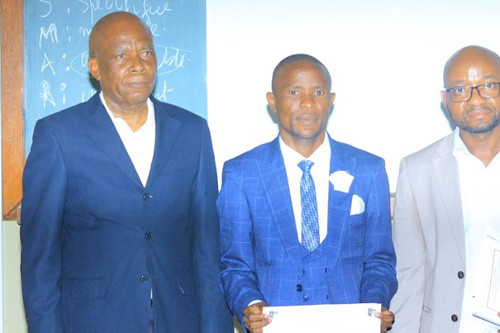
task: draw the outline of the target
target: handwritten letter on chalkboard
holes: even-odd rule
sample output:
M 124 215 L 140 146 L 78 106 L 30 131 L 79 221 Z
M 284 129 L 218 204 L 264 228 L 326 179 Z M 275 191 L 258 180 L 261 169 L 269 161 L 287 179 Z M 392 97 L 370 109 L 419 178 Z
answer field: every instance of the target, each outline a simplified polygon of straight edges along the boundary
M 154 96 L 160 100 L 178 105 L 202 116 L 206 117 L 206 0 L 31 0 L 26 2 L 25 24 L 26 28 L 25 53 L 26 70 L 25 79 L 25 104 L 26 150 L 29 151 L 34 125 L 38 119 L 89 99 L 97 91 L 91 82 L 87 66 L 88 56 L 88 39 L 91 30 L 96 21 L 106 14 L 116 11 L 126 11 L 136 14 L 149 26 L 153 34 L 158 61 L 157 79 Z

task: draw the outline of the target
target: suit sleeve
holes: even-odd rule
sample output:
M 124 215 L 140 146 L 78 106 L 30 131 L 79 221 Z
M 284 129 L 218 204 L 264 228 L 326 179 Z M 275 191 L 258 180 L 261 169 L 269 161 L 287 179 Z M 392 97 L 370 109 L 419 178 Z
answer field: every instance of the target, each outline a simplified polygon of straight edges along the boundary
M 395 248 L 398 261 L 397 268 L 397 275 L 399 283 L 399 288 L 391 304 L 391 308 L 396 317 L 396 321 L 393 327 L 393 332 L 401 332 L 408 333 L 420 331 L 420 320 L 422 312 L 425 282 L 425 244 L 413 192 L 406 160 L 403 159 L 400 165 L 400 169 L 397 187 L 393 229 L 393 235 Z
M 21 268 L 23 299 L 30 333 L 63 332 L 60 300 L 61 296 L 61 260 L 62 238 L 62 220 L 66 182 L 66 171 L 62 154 L 59 146 L 53 134 L 43 120 L 37 123 L 34 131 L 32 147 L 23 173 L 23 197 L 21 211 L 21 242 L 22 246 L 21 257 Z
M 257 280 L 252 237 L 252 220 L 248 200 L 243 189 L 241 168 L 236 168 L 234 163 L 226 162 L 223 172 L 223 179 L 221 191 L 217 203 L 220 222 L 220 228 L 223 269 L 219 277 L 219 284 L 225 296 L 228 305 L 242 323 L 243 309 L 251 302 L 255 300 L 267 301 L 260 291 Z
M 397 284 L 395 267 L 396 261 L 392 240 L 391 229 L 390 206 L 390 197 L 388 181 L 384 162 L 380 160 L 380 163 L 375 164 L 373 171 L 373 177 L 368 198 L 366 203 L 367 221 L 367 226 L 365 238 L 365 260 L 362 280 L 361 283 L 361 302 L 368 302 L 381 303 L 384 307 L 389 308 L 389 303 L 397 288 Z
M 202 331 L 209 333 L 230 333 L 234 332 L 232 317 L 217 283 L 218 275 L 221 267 L 220 258 L 219 227 L 216 208 L 216 200 L 218 192 L 217 178 L 214 155 L 208 127 L 204 121 L 202 129 L 200 157 L 197 176 L 193 187 L 190 218 L 194 228 L 195 239 L 194 244 L 194 256 L 195 278 L 199 309 L 200 309 Z

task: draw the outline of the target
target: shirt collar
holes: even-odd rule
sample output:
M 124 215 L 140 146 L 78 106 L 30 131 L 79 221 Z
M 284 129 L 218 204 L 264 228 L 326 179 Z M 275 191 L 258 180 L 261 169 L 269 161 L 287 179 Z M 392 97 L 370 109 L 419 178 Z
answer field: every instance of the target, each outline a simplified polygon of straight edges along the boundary
M 154 107 L 154 105 L 149 97 L 147 100 L 147 112 L 148 110 L 147 118 L 145 122 L 141 128 L 145 126 L 154 126 L 155 122 Z M 99 95 L 101 101 L 104 106 L 106 111 L 115 125 L 116 127 L 117 123 L 122 123 L 125 121 L 121 118 L 115 116 L 108 107 L 103 95 L 103 94 L 102 90 Z
M 456 156 L 460 154 L 465 155 L 472 156 L 472 155 L 465 145 L 459 134 L 460 132 L 458 127 L 454 130 L 453 147 L 453 155 Z
M 454 132 L 453 144 L 453 148 L 452 152 L 453 156 L 459 160 L 467 160 L 471 161 L 473 160 L 479 162 L 483 166 L 484 166 L 480 160 L 470 152 L 461 138 L 459 134 L 459 128 L 457 127 Z M 498 153 L 493 159 L 487 168 L 490 168 L 500 162 L 500 153 Z
M 307 159 L 312 161 L 316 163 L 320 161 L 327 160 L 329 165 L 330 154 L 331 150 L 330 149 L 330 143 L 329 138 L 327 133 L 325 132 L 324 140 L 321 144 L 313 153 L 309 158 L 306 158 L 289 146 L 284 142 L 281 136 L 279 138 L 280 147 L 282 152 L 283 157 L 285 161 L 294 161 L 294 164 L 298 164 L 301 160 Z

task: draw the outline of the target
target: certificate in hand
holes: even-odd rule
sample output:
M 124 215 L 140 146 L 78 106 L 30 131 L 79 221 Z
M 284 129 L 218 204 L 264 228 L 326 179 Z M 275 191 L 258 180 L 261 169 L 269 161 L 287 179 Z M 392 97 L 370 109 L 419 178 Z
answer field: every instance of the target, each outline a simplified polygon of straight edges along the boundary
M 477 317 L 490 322 L 496 325 L 500 326 L 500 317 L 497 316 L 500 311 L 500 240 L 488 236 L 484 245 L 484 254 L 480 263 L 479 276 L 478 292 L 476 296 L 476 303 L 473 315 Z
M 284 306 L 264 307 L 262 310 L 272 318 L 272 322 L 264 328 L 264 333 L 301 333 L 305 332 L 326 333 L 336 332 L 349 333 L 380 333 L 381 320 L 375 317 L 373 313 L 381 311 L 381 305 L 372 303 L 362 303 L 360 304 L 332 304 L 316 305 L 294 306 Z

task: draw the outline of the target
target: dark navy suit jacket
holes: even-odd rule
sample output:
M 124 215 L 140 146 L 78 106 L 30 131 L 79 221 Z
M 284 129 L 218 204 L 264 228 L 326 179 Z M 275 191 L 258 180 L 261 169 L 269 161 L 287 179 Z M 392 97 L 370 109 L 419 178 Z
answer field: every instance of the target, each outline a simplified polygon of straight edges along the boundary
M 30 332 L 52 333 L 57 332 L 147 332 L 151 313 L 151 289 L 153 293 L 156 332 L 233 332 L 231 317 L 217 285 L 217 277 L 220 267 L 220 253 L 216 209 L 217 179 L 210 134 L 205 120 L 180 108 L 152 99 L 155 107 L 156 137 L 154 156 L 147 185 L 143 185 L 97 93 L 89 101 L 39 120 L 34 131 L 33 142 L 23 176 L 24 195 L 22 203 L 21 239 L 22 243 L 22 284 L 25 307 Z
M 331 149 L 330 173 L 345 172 L 354 177 L 350 186 L 329 185 L 328 217 L 327 255 L 326 279 L 311 279 L 306 277 L 314 272 L 310 271 L 305 248 L 299 243 L 285 167 L 280 148 L 278 138 L 229 161 L 224 164 L 222 188 L 218 200 L 218 209 L 221 228 L 221 240 L 223 269 L 219 278 L 221 287 L 225 294 L 226 300 L 231 309 L 241 320 L 243 309 L 253 300 L 267 301 L 271 306 L 284 305 L 306 305 L 321 299 L 320 303 L 380 303 L 388 308 L 389 303 L 397 288 L 394 250 L 391 237 L 391 230 L 388 182 L 383 159 L 346 144 L 335 141 L 329 137 Z M 328 298 L 320 297 L 314 293 L 326 291 Z M 304 291 L 312 294 L 305 298 Z

